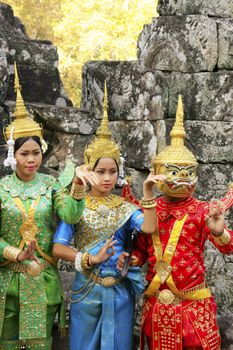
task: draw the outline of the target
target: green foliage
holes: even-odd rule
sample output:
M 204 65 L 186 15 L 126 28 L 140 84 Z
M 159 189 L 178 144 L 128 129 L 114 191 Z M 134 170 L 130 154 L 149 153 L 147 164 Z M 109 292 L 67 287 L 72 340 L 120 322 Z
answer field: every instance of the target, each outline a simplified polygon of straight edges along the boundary
M 5 2 L 11 5 L 14 9 L 15 15 L 19 17 L 25 25 L 29 36 L 35 39 L 40 39 L 51 40 L 58 48 L 60 60 L 60 69 L 62 80 L 69 95 L 75 105 L 78 105 L 81 97 L 81 71 L 84 63 L 91 60 L 131 60 L 136 59 L 137 38 L 141 31 L 144 24 L 151 22 L 152 17 L 157 15 L 156 10 L 157 0 L 86 0 L 6 0 Z

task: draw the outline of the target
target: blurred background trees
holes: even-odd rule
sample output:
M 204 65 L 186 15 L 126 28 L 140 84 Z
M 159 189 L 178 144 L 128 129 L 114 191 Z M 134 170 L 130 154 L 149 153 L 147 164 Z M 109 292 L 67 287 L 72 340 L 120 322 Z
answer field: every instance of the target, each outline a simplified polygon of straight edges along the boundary
M 59 69 L 66 90 L 74 105 L 79 106 L 81 94 L 81 71 L 84 63 L 91 60 L 132 60 L 136 59 L 137 39 L 145 23 L 151 23 L 152 17 L 156 16 L 157 0 L 85 0 L 5 0 L 4 2 L 12 6 L 15 16 L 19 17 L 26 27 L 27 34 L 33 39 L 51 40 L 57 46 L 59 55 L 60 63 Z

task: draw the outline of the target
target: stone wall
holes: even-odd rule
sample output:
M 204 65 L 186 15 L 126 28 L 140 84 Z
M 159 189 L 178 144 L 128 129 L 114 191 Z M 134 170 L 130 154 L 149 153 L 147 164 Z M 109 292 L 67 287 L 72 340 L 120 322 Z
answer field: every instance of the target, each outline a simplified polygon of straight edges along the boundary
M 63 168 L 66 160 L 71 157 L 77 164 L 82 163 L 84 146 L 90 140 L 96 129 L 102 115 L 102 104 L 104 80 L 107 79 L 109 98 L 109 111 L 110 125 L 115 139 L 119 144 L 125 160 L 125 171 L 132 176 L 134 193 L 139 197 L 141 193 L 143 179 L 147 176 L 151 158 L 155 151 L 160 151 L 169 140 L 169 135 L 174 119 L 178 94 L 182 94 L 185 108 L 185 125 L 187 133 L 187 145 L 199 160 L 199 183 L 196 195 L 201 199 L 220 198 L 226 192 L 228 184 L 232 180 L 233 166 L 233 83 L 233 3 L 229 0 L 179 0 L 159 0 L 160 17 L 154 18 L 151 24 L 145 26 L 138 40 L 138 59 L 130 62 L 88 62 L 83 68 L 83 89 L 81 109 L 74 108 L 64 91 L 58 70 L 58 58 L 56 49 L 51 42 L 31 40 L 26 34 L 25 29 L 20 20 L 14 17 L 12 8 L 0 2 L 0 98 L 1 128 L 8 123 L 14 107 L 13 74 L 13 60 L 17 61 L 23 96 L 32 115 L 45 126 L 45 137 L 49 143 L 49 148 L 44 161 L 44 170 L 55 174 Z M 222 350 L 233 350 L 233 335 L 232 324 L 233 318 L 232 271 L 233 257 L 220 255 L 210 243 L 206 250 L 206 262 L 209 282 L 215 294 L 219 308 L 219 324 L 223 338 Z M 0 148 L 1 164 L 4 158 L 5 147 L 2 135 Z M 233 225 L 232 212 L 229 217 L 229 223 Z M 1 176 L 6 170 L 0 167 Z

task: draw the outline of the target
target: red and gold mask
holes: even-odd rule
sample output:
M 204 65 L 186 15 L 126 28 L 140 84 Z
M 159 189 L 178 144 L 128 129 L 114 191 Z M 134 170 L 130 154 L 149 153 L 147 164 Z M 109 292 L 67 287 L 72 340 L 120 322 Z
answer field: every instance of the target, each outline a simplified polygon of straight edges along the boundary
M 153 159 L 153 166 L 156 174 L 163 174 L 167 177 L 165 182 L 158 181 L 157 188 L 163 193 L 171 197 L 181 198 L 185 198 L 191 195 L 195 189 L 197 182 L 197 175 L 196 173 L 198 164 L 196 159 L 184 144 L 184 140 L 186 135 L 183 124 L 183 106 L 181 96 L 179 96 L 175 123 L 170 134 L 171 138 L 171 145 L 168 146 Z
M 160 166 L 160 173 L 166 175 L 166 180 L 164 183 L 159 181 L 157 187 L 160 191 L 166 194 L 171 197 L 184 198 L 190 196 L 194 191 L 196 187 L 198 177 L 197 177 L 196 173 L 197 167 L 195 166 L 181 166 L 173 164 L 165 164 Z

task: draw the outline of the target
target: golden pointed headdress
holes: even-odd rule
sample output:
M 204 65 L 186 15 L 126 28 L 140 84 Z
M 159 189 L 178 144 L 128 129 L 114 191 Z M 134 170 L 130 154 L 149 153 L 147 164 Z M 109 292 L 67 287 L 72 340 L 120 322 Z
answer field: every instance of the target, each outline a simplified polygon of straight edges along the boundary
M 188 149 L 184 144 L 184 140 L 186 135 L 184 127 L 184 121 L 183 123 L 184 115 L 183 107 L 182 98 L 179 94 L 176 115 L 176 120 L 170 134 L 171 138 L 171 144 L 165 147 L 165 149 L 158 154 L 153 161 L 156 173 L 160 172 L 159 171 L 160 165 L 165 164 L 170 164 L 187 165 L 192 165 L 196 166 L 198 164 L 195 157 Z
M 9 140 L 12 135 L 14 140 L 21 137 L 38 136 L 42 141 L 42 129 L 39 124 L 34 121 L 32 117 L 30 117 L 26 109 L 21 93 L 21 86 L 19 82 L 19 79 L 16 64 L 14 62 L 15 80 L 14 86 L 16 94 L 16 105 L 14 113 L 15 119 L 10 125 L 6 127 L 5 134 L 6 139 Z
M 96 136 L 90 145 L 85 148 L 84 155 L 84 160 L 85 164 L 89 166 L 93 169 L 95 164 L 98 159 L 103 158 L 110 158 L 115 160 L 119 165 L 120 156 L 120 152 L 119 148 L 115 142 L 111 138 L 111 133 L 109 129 L 108 113 L 107 112 L 108 105 L 108 101 L 106 81 L 105 80 L 104 94 L 103 113 L 103 117 L 100 125 L 96 133 Z

